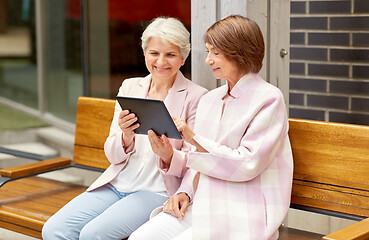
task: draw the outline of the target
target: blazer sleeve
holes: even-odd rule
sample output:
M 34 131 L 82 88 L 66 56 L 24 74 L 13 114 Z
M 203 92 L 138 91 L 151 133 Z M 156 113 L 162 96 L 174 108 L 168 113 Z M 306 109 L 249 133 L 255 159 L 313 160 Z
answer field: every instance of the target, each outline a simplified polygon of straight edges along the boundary
M 123 134 L 118 124 L 118 119 L 119 115 L 122 110 L 117 100 L 115 104 L 114 116 L 111 124 L 110 129 L 109 135 L 105 142 L 104 147 L 104 151 L 106 156 L 110 163 L 115 164 L 120 164 L 128 161 L 130 155 L 135 152 L 134 142 L 129 146 L 125 147 L 123 146 L 122 135 Z M 118 94 L 124 96 L 125 94 L 125 84 L 123 83 Z
M 187 166 L 209 176 L 223 180 L 239 182 L 251 180 L 259 175 L 283 149 L 284 144 L 287 136 L 288 128 L 288 121 L 282 95 L 281 94 L 265 102 L 249 123 L 244 134 L 241 139 L 239 147 L 233 149 L 198 135 L 197 134 L 194 138 L 200 145 L 208 151 L 208 153 L 192 152 L 189 153 L 188 162 Z
M 194 170 L 188 167 L 185 173 L 180 186 L 176 193 L 177 194 L 183 192 L 187 194 L 192 202 L 194 195 L 194 191 L 193 184 L 194 178 L 197 172 L 197 171 Z

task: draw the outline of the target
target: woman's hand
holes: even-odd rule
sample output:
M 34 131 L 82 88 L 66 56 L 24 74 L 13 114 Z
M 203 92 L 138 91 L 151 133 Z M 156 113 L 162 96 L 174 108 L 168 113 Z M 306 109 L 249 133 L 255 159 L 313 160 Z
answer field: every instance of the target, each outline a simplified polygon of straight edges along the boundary
M 188 142 L 191 143 L 195 134 L 189 127 L 183 119 L 175 117 L 172 117 L 172 120 L 173 118 L 175 124 L 183 139 Z
M 167 168 L 169 168 L 173 154 L 173 149 L 171 144 L 168 139 L 164 134 L 160 137 L 159 137 L 155 134 L 153 130 L 149 130 L 148 132 L 148 136 L 153 152 L 159 156 L 167 166 Z
M 133 141 L 135 134 L 134 130 L 140 126 L 139 123 L 134 124 L 138 119 L 135 115 L 134 113 L 129 113 L 129 110 L 122 110 L 120 114 L 119 113 L 118 124 L 123 133 L 122 138 L 123 142 L 125 147 L 128 147 Z
M 183 220 L 185 213 L 190 203 L 190 199 L 188 195 L 186 193 L 182 192 L 181 192 L 169 198 L 169 199 L 165 204 L 163 210 L 166 213 L 168 213 L 182 220 Z
M 181 119 L 176 117 L 172 117 L 176 126 L 182 137 L 185 141 L 196 147 L 197 151 L 202 152 L 207 152 L 201 145 L 196 142 L 193 138 L 196 134 L 193 132 L 183 119 Z

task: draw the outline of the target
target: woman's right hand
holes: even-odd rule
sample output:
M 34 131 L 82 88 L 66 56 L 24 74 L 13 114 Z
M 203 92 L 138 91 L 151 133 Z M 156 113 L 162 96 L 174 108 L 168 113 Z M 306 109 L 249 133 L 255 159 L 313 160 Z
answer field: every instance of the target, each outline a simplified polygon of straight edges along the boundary
M 134 124 L 138 119 L 135 115 L 134 113 L 129 113 L 129 110 L 122 110 L 119 115 L 118 124 L 123 133 L 122 138 L 125 148 L 132 144 L 135 134 L 134 130 L 140 126 L 139 123 Z
M 165 204 L 163 210 L 163 212 L 168 213 L 182 220 L 183 220 L 185 213 L 190 203 L 190 199 L 188 195 L 186 193 L 182 192 L 180 193 L 179 193 L 170 197 L 169 199 Z
M 188 142 L 192 144 L 191 142 L 195 134 L 190 128 L 185 121 L 185 120 L 182 119 L 177 117 L 172 117 L 173 120 L 175 124 L 183 139 Z
M 173 120 L 175 124 L 183 139 L 184 140 L 192 145 L 196 147 L 197 151 L 202 152 L 207 152 L 201 145 L 196 142 L 193 138 L 196 135 L 183 119 L 175 117 L 172 117 Z

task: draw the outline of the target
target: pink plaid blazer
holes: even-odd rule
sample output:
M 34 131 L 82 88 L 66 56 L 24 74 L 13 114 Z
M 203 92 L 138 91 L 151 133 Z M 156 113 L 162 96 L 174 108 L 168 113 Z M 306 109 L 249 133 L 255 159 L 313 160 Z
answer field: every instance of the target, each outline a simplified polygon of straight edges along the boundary
M 223 86 L 211 91 L 202 98 L 198 106 L 194 130 L 196 134 L 195 140 L 208 151 L 208 153 L 190 152 L 188 156 L 187 165 L 190 169 L 186 173 L 181 186 L 178 192 L 186 192 L 193 197 L 192 221 L 193 239 L 204 240 L 212 239 L 243 240 L 250 239 L 265 240 L 278 238 L 278 229 L 289 208 L 293 171 L 293 162 L 291 149 L 288 136 L 288 119 L 282 93 L 279 89 L 268 83 L 255 74 L 249 74 L 241 78 L 231 91 L 231 95 L 235 97 L 224 105 L 224 112 L 222 116 L 223 98 L 227 93 L 228 85 Z M 196 194 L 192 193 L 193 178 L 197 171 L 201 173 Z
M 204 94 L 208 92 L 205 88 L 195 84 L 184 77 L 182 73 L 178 71 L 177 77 L 164 102 L 169 112 L 172 116 L 176 116 L 186 120 L 188 125 L 193 126 L 197 107 L 199 100 Z M 105 153 L 111 164 L 104 172 L 86 191 L 90 191 L 102 186 L 113 180 L 124 168 L 129 162 L 129 157 L 136 151 L 134 144 L 128 147 L 128 153 L 122 146 L 122 132 L 118 125 L 118 117 L 121 111 L 120 103 L 116 103 L 114 115 L 109 134 L 104 146 Z M 187 169 L 186 164 L 186 153 L 190 150 L 191 146 L 182 140 L 169 139 L 174 149 L 171 165 L 169 169 L 165 169 L 163 161 L 157 156 L 157 164 L 167 190 L 168 194 L 172 195 L 176 192 Z M 118 94 L 120 96 L 125 96 L 145 98 L 147 94 L 151 81 L 151 74 L 143 78 L 135 78 L 127 79 L 123 82 Z

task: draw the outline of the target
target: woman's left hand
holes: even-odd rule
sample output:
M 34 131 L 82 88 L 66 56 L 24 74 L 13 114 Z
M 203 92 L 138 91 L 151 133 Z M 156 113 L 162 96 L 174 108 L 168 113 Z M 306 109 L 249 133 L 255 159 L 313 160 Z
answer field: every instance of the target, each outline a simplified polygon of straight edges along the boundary
M 148 136 L 153 152 L 159 156 L 167 166 L 170 166 L 171 161 L 173 154 L 173 148 L 167 137 L 164 134 L 160 137 L 155 134 L 153 130 L 149 130 L 148 132 Z
M 182 192 L 178 193 L 178 194 L 171 196 L 165 204 L 163 210 L 163 212 L 168 213 L 182 220 L 183 220 L 185 214 L 189 205 L 190 205 L 190 199 L 189 197 L 186 193 Z

